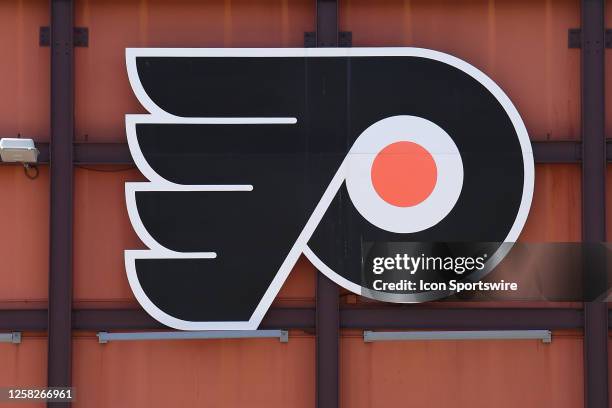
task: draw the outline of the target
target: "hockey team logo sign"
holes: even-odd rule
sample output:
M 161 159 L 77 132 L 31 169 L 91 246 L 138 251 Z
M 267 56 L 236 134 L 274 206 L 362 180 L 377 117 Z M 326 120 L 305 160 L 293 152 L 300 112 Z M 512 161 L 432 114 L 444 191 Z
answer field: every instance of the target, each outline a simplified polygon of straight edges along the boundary
M 127 70 L 133 91 L 148 113 L 126 115 L 127 138 L 134 161 L 148 182 L 126 182 L 126 200 L 131 223 L 147 249 L 125 251 L 126 270 L 133 293 L 147 312 L 165 325 L 186 330 L 256 329 L 299 257 L 305 255 L 317 269 L 344 288 L 364 296 L 392 302 L 419 302 L 439 298 L 454 292 L 429 290 L 427 284 L 445 281 L 477 282 L 501 261 L 522 230 L 530 208 L 534 179 L 533 157 L 526 128 L 511 101 L 491 79 L 470 64 L 441 52 L 412 48 L 270 49 L 126 49 Z M 418 276 L 422 285 L 416 288 L 410 280 Z

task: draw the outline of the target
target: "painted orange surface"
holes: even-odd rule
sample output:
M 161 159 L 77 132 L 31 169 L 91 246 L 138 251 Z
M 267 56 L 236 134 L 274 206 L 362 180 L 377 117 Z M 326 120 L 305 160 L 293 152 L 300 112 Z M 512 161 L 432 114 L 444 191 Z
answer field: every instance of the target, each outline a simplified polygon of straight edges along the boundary
M 0 228 L 2 232 L 0 236 L 0 308 L 9 308 L 46 307 L 48 274 L 49 222 L 49 174 L 47 166 L 39 166 L 40 173 L 37 179 L 31 180 L 26 177 L 21 166 L 13 165 L 0 165 Z
M 81 0 L 75 4 L 75 25 L 89 27 L 90 46 L 75 50 L 76 100 L 76 140 L 86 139 L 98 141 L 125 141 L 124 117 L 126 113 L 144 112 L 132 93 L 126 73 L 124 51 L 128 47 L 302 47 L 304 32 L 314 30 L 314 4 L 309 0 L 247 0 L 177 1 L 137 0 L 123 1 Z
M 46 387 L 47 381 L 47 339 L 40 334 L 36 333 L 22 333 L 22 341 L 20 344 L 0 343 L 0 386 L 5 387 L 20 387 L 18 388 Z M 22 402 L 11 404 L 0 402 L 0 406 L 17 406 L 23 408 L 31 408 L 45 406 L 40 402 Z
M 136 169 L 128 169 L 124 166 L 88 166 L 75 169 L 74 233 L 74 300 L 77 307 L 128 307 L 137 305 L 126 278 L 123 255 L 124 250 L 145 248 L 136 235 L 130 224 L 125 203 L 124 185 L 126 181 L 141 181 L 144 179 Z M 280 306 L 300 306 L 312 304 L 314 299 L 315 269 L 305 258 L 301 258 L 278 295 L 276 304 Z M 48 267 L 46 256 L 40 258 L 44 260 L 44 268 Z M 46 206 L 48 199 L 39 205 Z M 15 177 L 23 182 L 24 177 Z M 22 282 L 26 287 L 29 280 Z M 7 293 L 11 293 L 11 288 L 7 288 Z M 14 272 L 11 277 L 16 280 Z
M 94 335 L 80 335 L 73 340 L 73 382 L 82 398 L 74 403 L 75 408 L 118 407 L 219 407 L 311 407 L 315 405 L 315 337 L 303 335 L 299 332 L 289 332 L 289 343 L 281 343 L 276 339 L 166 341 L 126 342 L 112 342 L 100 345 Z
M 570 332 L 554 332 L 552 343 L 547 344 L 534 340 L 506 341 L 411 341 L 364 343 L 362 332 L 344 333 L 341 339 L 340 360 L 340 386 L 341 408 L 375 408 L 407 406 L 426 407 L 514 408 L 559 407 L 575 408 L 583 406 L 583 343 L 581 334 Z
M 40 141 L 47 141 L 49 136 L 50 62 L 49 47 L 39 47 L 39 27 L 49 25 L 49 3 L 45 0 L 5 0 L 0 2 L 0 49 L 2 53 L 0 60 L 0 135 L 17 137 L 17 134 Z
M 581 242 L 581 169 L 579 165 L 565 164 L 536 164 L 534 196 L 528 219 L 526 224 L 520 236 L 518 241 L 531 242 Z
M 136 304 L 126 279 L 123 254 L 123 250 L 145 248 L 134 232 L 129 221 L 125 201 L 125 189 L 124 185 L 126 181 L 142 181 L 143 178 L 137 170 L 132 169 L 124 171 L 125 166 L 87 166 L 96 171 L 79 168 L 75 169 L 74 200 L 74 264 L 73 291 L 74 301 L 78 303 L 84 299 L 94 302 L 90 307 L 103 307 L 108 301 L 118 301 Z M 125 306 L 123 303 L 116 306 Z
M 567 29 L 580 27 L 580 3 L 576 0 L 501 0 L 478 0 L 466 1 L 444 0 L 345 0 L 340 3 L 340 26 L 342 31 L 352 31 L 353 46 L 413 46 L 433 49 L 452 54 L 469 62 L 485 72 L 505 90 L 522 116 L 532 139 L 578 139 L 580 135 L 580 57 L 579 50 L 567 48 Z

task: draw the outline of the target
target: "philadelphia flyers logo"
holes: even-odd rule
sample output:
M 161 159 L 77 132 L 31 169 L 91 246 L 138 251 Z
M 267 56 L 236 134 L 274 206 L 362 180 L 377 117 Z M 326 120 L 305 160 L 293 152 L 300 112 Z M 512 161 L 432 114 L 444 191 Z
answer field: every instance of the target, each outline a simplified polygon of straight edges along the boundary
M 461 276 L 473 282 L 485 276 L 506 254 L 525 224 L 533 195 L 534 167 L 530 141 L 521 117 L 505 93 L 487 75 L 458 58 L 432 50 L 407 48 L 251 49 L 192 49 L 138 48 L 126 50 L 127 71 L 133 91 L 148 114 L 126 114 L 126 130 L 130 151 L 138 168 L 149 181 L 126 183 L 126 202 L 131 223 L 148 250 L 126 250 L 125 261 L 129 283 L 142 308 L 163 324 L 184 330 L 256 329 L 300 255 L 304 255 L 323 273 L 343 287 L 361 295 L 394 302 L 421 302 L 445 295 L 428 291 L 391 292 L 373 289 L 367 273 L 373 254 L 389 254 L 398 247 L 422 257 L 441 255 L 464 256 L 486 247 L 486 267 Z

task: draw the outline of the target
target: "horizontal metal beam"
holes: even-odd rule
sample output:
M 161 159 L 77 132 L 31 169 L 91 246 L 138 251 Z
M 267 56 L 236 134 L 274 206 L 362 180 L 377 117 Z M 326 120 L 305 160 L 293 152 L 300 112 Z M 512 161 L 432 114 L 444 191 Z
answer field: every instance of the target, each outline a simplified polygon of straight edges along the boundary
M 73 312 L 73 327 L 77 330 L 92 330 L 96 331 L 113 330 L 125 330 L 129 329 L 133 330 L 162 329 L 166 327 L 154 319 L 142 309 L 75 309 Z
M 74 163 L 82 165 L 118 164 L 125 165 L 134 165 L 127 143 L 74 143 Z M 533 141 L 532 146 L 536 163 L 578 163 L 581 161 L 582 151 L 581 143 L 578 141 Z M 39 159 L 39 163 L 44 164 L 49 163 L 49 143 L 35 143 L 40 152 Z M 607 153 L 608 161 L 612 161 L 612 142 L 608 142 L 607 147 Z
M 74 163 L 84 165 L 107 164 L 113 164 L 134 165 L 127 143 L 74 143 Z M 49 153 L 49 143 L 35 143 L 40 152 L 39 159 L 39 163 L 48 163 L 50 158 Z
M 134 164 L 127 144 L 123 143 L 81 143 L 79 144 L 75 144 L 75 159 L 77 164 Z
M 0 310 L 0 330 L 5 331 L 42 331 L 47 329 L 48 321 L 48 312 L 46 309 L 28 310 L 19 310 L 9 309 L 7 310 Z
M 364 342 L 391 341 L 411 341 L 434 340 L 540 340 L 544 343 L 550 343 L 552 339 L 552 335 L 550 330 L 482 330 L 478 331 L 420 331 L 404 332 L 398 331 L 388 332 L 364 331 Z
M 458 330 L 487 330 L 568 329 L 578 329 L 583 327 L 583 314 L 581 309 L 551 308 L 530 309 L 526 308 L 507 308 L 485 309 L 465 308 L 461 309 L 398 307 L 366 308 L 340 309 L 340 324 L 342 328 L 353 329 L 435 329 Z M 167 328 L 149 316 L 143 309 L 75 309 L 72 314 L 74 330 L 108 331 L 113 330 L 141 330 L 162 329 Z M 315 328 L 315 311 L 311 308 L 274 308 L 269 310 L 261 324 L 259 329 L 304 329 L 311 330 Z M 44 331 L 47 327 L 47 310 L 0 310 L 0 331 Z M 612 312 L 610 312 L 609 321 L 612 328 Z
M 74 309 L 72 315 L 73 330 L 91 330 L 95 331 L 114 330 L 134 330 L 163 329 L 167 327 L 158 322 L 141 309 Z M 260 325 L 261 329 L 275 329 L 282 328 L 287 329 L 314 328 L 315 324 L 314 309 L 307 309 L 274 308 L 269 310 Z M 47 309 L 26 310 L 6 309 L 0 311 L 0 330 L 43 331 L 47 329 Z
M 577 141 L 532 141 L 532 146 L 535 162 L 540 163 L 580 163 L 582 154 L 581 143 Z
M 93 330 L 97 331 L 110 330 L 136 330 L 161 329 L 166 327 L 149 316 L 144 310 L 138 309 L 120 310 L 122 309 L 93 310 L 77 309 L 73 311 L 73 325 L 75 329 L 82 330 Z M 314 309 L 309 309 L 274 308 L 269 310 L 260 325 L 260 329 L 304 329 L 313 328 L 315 325 Z
M 285 330 L 230 330 L 228 331 L 195 331 L 137 332 L 117 333 L 99 332 L 97 335 L 100 343 L 104 344 L 110 341 L 137 341 L 160 340 L 184 340 L 207 339 L 242 339 L 265 338 L 278 338 L 280 342 L 284 343 L 288 342 L 288 332 Z
M 474 309 L 470 308 L 460 309 L 379 308 L 377 309 L 346 309 L 341 311 L 340 321 L 343 328 L 364 329 L 403 329 L 407 328 L 418 329 L 476 330 L 522 330 L 547 328 L 548 329 L 577 329 L 583 327 L 583 314 L 581 309 L 559 309 L 553 308 L 531 309 L 516 308 Z

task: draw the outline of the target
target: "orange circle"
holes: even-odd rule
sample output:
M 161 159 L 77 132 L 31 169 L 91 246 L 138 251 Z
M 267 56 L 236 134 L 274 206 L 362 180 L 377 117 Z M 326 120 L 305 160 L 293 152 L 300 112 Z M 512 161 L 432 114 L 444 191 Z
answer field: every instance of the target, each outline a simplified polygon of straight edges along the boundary
M 380 197 L 389 204 L 399 207 L 408 207 L 416 205 L 422 202 L 432 193 L 437 181 L 437 167 L 431 154 L 420 145 L 412 142 L 400 141 L 389 145 L 379 152 L 374 160 L 371 171 L 371 179 L 375 190 Z

